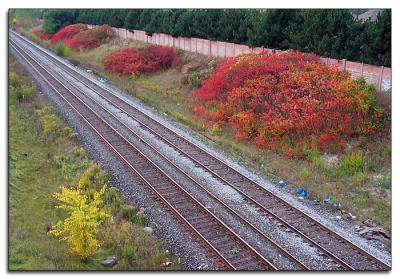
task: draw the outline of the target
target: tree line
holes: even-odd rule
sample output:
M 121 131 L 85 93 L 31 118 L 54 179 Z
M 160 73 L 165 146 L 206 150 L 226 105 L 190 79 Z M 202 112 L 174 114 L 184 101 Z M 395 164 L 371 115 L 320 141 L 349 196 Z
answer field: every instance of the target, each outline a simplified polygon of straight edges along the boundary
M 280 49 L 295 49 L 307 52 L 313 52 L 319 55 L 340 59 L 345 59 L 378 65 L 391 66 L 391 10 L 387 9 L 380 10 L 376 21 L 366 20 L 358 20 L 356 15 L 363 11 L 343 9 L 68 9 L 43 10 L 43 31 L 47 33 L 54 33 L 62 26 L 73 23 L 100 24 L 107 24 L 114 27 L 144 30 L 149 35 L 155 32 L 169 34 L 173 36 L 195 37 L 205 39 L 216 40 L 248 45 L 252 47 L 262 47 Z

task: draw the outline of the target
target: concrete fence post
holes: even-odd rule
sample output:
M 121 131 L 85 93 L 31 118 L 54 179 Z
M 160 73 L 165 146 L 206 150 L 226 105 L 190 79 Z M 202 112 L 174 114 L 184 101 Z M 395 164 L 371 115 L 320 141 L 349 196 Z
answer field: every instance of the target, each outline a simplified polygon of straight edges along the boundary
M 224 43 L 224 58 L 228 57 L 226 56 L 227 54 L 226 55 L 227 50 L 226 52 L 227 47 L 227 43 Z
M 362 78 L 364 75 L 363 74 L 364 68 L 364 64 L 362 61 L 361 74 Z
M 383 67 L 382 65 L 381 70 L 379 81 L 379 90 L 381 90 L 381 87 L 383 79 L 384 65 Z

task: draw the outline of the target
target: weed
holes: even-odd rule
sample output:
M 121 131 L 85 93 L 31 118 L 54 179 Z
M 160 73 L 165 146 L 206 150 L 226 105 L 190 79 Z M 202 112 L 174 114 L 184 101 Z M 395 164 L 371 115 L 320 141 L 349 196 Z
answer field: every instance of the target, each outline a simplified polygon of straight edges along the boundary
M 194 73 L 192 74 L 187 77 L 187 81 L 189 85 L 193 88 L 195 88 L 200 87 L 202 82 L 201 75 L 198 74 L 198 73 Z
M 51 134 L 56 131 L 55 130 L 59 122 L 59 119 L 57 115 L 53 113 L 52 109 L 49 107 L 45 107 L 39 110 L 36 110 L 36 114 L 38 115 L 43 132 L 47 135 Z
M 81 147 L 75 147 L 72 152 L 72 153 L 74 156 L 79 158 L 83 158 L 87 157 L 87 153 L 85 149 Z
M 55 51 L 56 55 L 61 56 L 66 56 L 66 49 L 67 47 L 63 44 L 65 43 L 59 42 L 55 45 Z
M 12 72 L 8 74 L 10 75 L 9 76 L 8 83 L 10 87 L 12 87 L 16 88 L 20 87 L 21 83 L 20 79 L 17 75 L 16 73 Z
M 229 251 L 230 254 L 234 255 L 240 252 L 241 250 L 240 249 L 236 247 L 232 247 Z
M 112 205 L 113 209 L 119 209 L 121 205 L 121 201 L 117 192 L 117 189 L 114 187 L 112 187 L 108 189 L 103 198 L 104 202 L 107 204 Z
M 100 62 L 102 58 L 100 54 L 98 52 L 95 57 L 96 61 L 96 62 Z
M 121 205 L 120 210 L 119 208 L 119 213 L 122 218 L 128 221 L 130 221 L 134 223 L 136 216 L 135 211 L 133 207 L 129 205 Z
M 363 158 L 362 154 L 354 152 L 352 152 L 352 153 L 344 155 L 342 157 L 340 161 L 339 170 L 339 174 L 342 176 L 348 175 L 352 175 L 358 172 L 361 172 L 363 168 Z
M 22 94 L 24 100 L 31 101 L 33 98 L 36 92 L 36 87 L 34 86 L 22 86 L 21 90 L 21 94 Z
M 365 172 L 360 171 L 356 172 L 353 176 L 353 178 L 356 184 L 360 185 L 364 185 L 367 181 L 368 180 L 368 176 Z
M 136 259 L 136 257 L 134 249 L 130 246 L 126 246 L 128 245 L 124 246 L 122 253 L 122 258 L 126 261 L 130 263 L 134 262 Z
M 385 189 L 391 189 L 391 173 L 386 173 L 383 177 L 378 183 L 378 187 L 379 186 Z
M 67 126 L 67 127 L 62 128 L 60 132 L 60 135 L 64 138 L 74 140 L 78 139 L 77 138 L 78 134 L 74 132 L 74 130 L 70 127 Z
M 219 136 L 222 135 L 223 131 L 221 127 L 220 126 L 215 124 L 216 125 L 213 125 L 211 129 L 211 133 L 215 136 Z
M 202 131 L 206 130 L 205 126 L 195 120 L 191 117 L 185 114 L 178 112 L 175 111 L 171 113 L 176 119 L 190 126 Z
M 308 178 L 312 176 L 312 172 L 309 170 L 305 168 L 302 168 L 298 173 L 299 177 L 304 178 Z
M 136 98 L 137 98 L 143 102 L 145 103 L 149 103 L 150 99 L 147 94 L 139 91 L 136 91 L 134 94 Z
M 157 84 L 145 78 L 142 78 L 140 81 L 141 84 L 147 89 L 153 91 L 158 92 L 159 88 Z

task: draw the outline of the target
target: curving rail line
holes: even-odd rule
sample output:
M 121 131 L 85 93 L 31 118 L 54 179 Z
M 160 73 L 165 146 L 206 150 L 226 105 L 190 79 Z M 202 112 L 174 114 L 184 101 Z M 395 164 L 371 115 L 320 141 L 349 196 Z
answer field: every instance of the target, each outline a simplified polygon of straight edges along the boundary
M 69 89 L 56 77 L 43 67 L 31 56 L 14 44 L 10 43 L 14 49 L 41 77 L 66 103 L 76 115 L 78 115 L 95 134 L 100 139 L 136 174 L 177 217 L 207 246 L 224 266 L 230 269 L 243 269 L 258 270 L 263 269 L 278 270 L 273 264 L 253 248 L 209 210 L 184 189 L 170 176 L 154 164 L 148 157 L 132 144 L 119 132 L 106 122 L 106 120 L 91 108 L 77 95 Z M 233 247 L 237 250 L 234 254 L 230 253 Z M 57 88 L 54 84 L 58 84 Z

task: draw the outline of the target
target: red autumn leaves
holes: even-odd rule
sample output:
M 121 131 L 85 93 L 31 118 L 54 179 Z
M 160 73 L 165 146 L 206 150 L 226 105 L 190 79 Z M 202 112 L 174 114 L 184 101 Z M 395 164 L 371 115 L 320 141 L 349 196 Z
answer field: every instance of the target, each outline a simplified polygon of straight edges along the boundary
M 319 151 L 339 151 L 351 136 L 370 133 L 379 126 L 379 120 L 381 112 L 376 105 L 373 95 L 373 88 L 369 86 L 362 80 L 351 80 L 349 74 L 321 64 L 317 56 L 293 51 L 272 55 L 262 54 L 249 54 L 225 60 L 194 94 L 196 104 L 193 111 L 209 125 L 217 125 L 234 128 L 236 139 L 248 139 L 261 147 L 279 151 L 288 156 L 303 156 L 306 150 L 317 147 Z
M 32 31 L 33 34 L 42 40 L 47 40 L 51 39 L 52 35 L 53 34 L 50 34 L 44 33 L 37 29 L 36 29 Z
M 104 68 L 114 73 L 118 73 L 126 75 L 134 73 L 132 74 L 138 75 L 144 72 L 153 72 L 168 68 L 170 67 L 176 58 L 176 52 L 171 48 L 154 45 L 150 45 L 140 51 L 134 48 L 129 48 L 115 51 L 107 55 L 102 61 Z
M 113 32 L 111 28 L 106 25 L 100 26 L 90 29 L 86 25 L 82 24 L 72 24 L 64 27 L 57 31 L 53 36 L 51 40 L 51 44 L 53 45 L 59 42 L 63 42 L 67 46 L 71 48 L 76 50 L 81 49 L 89 49 L 98 47 L 102 41 L 113 36 Z

